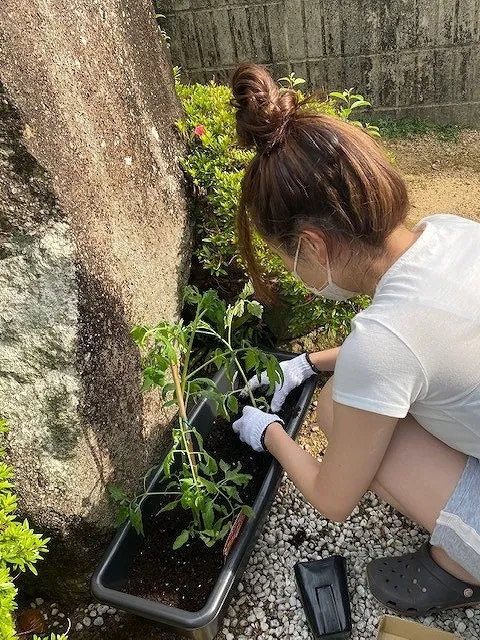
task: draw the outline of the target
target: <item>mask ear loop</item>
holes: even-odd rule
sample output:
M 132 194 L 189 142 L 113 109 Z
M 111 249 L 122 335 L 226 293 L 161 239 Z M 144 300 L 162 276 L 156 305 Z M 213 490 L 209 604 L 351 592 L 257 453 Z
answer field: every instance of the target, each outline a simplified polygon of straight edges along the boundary
M 297 270 L 300 247 L 301 247 L 302 236 L 300 236 L 297 245 L 297 247 L 294 259 L 293 268 L 293 274 L 298 277 Z
M 333 283 L 331 273 L 330 264 L 328 254 L 328 250 L 326 253 L 326 262 L 327 280 L 329 285 L 332 285 Z

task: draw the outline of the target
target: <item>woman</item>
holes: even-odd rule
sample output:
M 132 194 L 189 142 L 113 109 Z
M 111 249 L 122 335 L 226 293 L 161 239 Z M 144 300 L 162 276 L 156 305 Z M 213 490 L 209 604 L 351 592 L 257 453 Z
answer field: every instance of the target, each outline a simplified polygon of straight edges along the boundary
M 342 347 L 301 355 L 283 364 L 284 380 L 277 388 L 271 406 L 277 412 L 289 391 L 317 371 L 335 371 L 318 401 L 318 420 L 328 437 L 328 447 L 321 464 L 297 445 L 285 432 L 278 416 L 247 406 L 233 429 L 256 450 L 268 449 L 277 459 L 306 499 L 330 520 L 343 521 L 369 489 L 432 533 L 430 543 L 411 555 L 373 560 L 367 570 L 372 595 L 391 609 L 414 616 L 450 607 L 474 605 L 480 600 L 480 224 L 450 215 L 436 215 L 425 219 L 411 231 L 404 225 L 409 205 L 405 183 L 374 140 L 359 128 L 323 114 L 312 113 L 299 103 L 295 91 L 279 90 L 265 68 L 247 62 L 239 67 L 232 79 L 238 138 L 243 145 L 256 147 L 256 154 L 245 174 L 237 226 L 241 251 L 258 291 L 263 286 L 252 243 L 252 226 L 291 270 L 315 294 L 340 301 L 360 293 L 372 295 L 372 304 L 353 319 L 352 330 Z

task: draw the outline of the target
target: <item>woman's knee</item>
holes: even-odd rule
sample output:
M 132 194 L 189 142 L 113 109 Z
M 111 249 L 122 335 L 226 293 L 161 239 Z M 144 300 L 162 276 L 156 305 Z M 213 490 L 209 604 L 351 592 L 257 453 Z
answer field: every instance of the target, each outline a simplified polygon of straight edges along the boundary
M 334 376 L 332 376 L 325 385 L 319 394 L 317 402 L 317 417 L 319 425 L 322 430 L 328 438 L 331 432 L 333 421 L 333 404 L 332 393 Z

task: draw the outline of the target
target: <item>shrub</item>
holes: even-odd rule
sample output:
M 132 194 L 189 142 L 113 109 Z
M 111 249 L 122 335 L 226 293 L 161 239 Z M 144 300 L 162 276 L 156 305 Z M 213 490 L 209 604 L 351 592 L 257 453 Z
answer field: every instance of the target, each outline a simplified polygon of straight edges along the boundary
M 232 300 L 239 294 L 248 278 L 237 252 L 234 223 L 244 169 L 253 157 L 253 151 L 240 148 L 236 142 L 234 107 L 230 106 L 231 89 L 215 83 L 186 85 L 177 81 L 177 92 L 183 103 L 185 118 L 176 124 L 188 145 L 188 153 L 182 160 L 183 169 L 192 181 L 196 196 L 194 209 L 195 237 L 193 283 L 204 289 L 214 286 L 225 299 Z M 342 338 L 348 331 L 351 318 L 369 302 L 366 296 L 344 303 L 338 303 L 315 298 L 294 276 L 285 270 L 280 259 L 272 253 L 258 240 L 259 256 L 266 272 L 273 282 L 277 282 L 279 298 L 285 305 L 281 315 L 286 321 L 287 333 L 294 336 L 302 335 L 319 326 L 333 338 Z M 332 92 L 325 101 L 313 100 L 310 106 L 319 111 L 347 119 L 356 111 L 370 104 L 350 89 L 342 93 Z M 304 81 L 292 75 L 281 80 L 288 85 L 295 88 Z M 378 135 L 378 128 L 356 121 L 355 125 L 366 128 L 372 135 Z M 276 326 L 277 335 L 283 331 Z
M 12 491 L 13 470 L 5 461 L 5 448 L 0 446 L 0 639 L 5 640 L 16 640 L 19 636 L 15 633 L 13 614 L 16 608 L 17 589 L 15 585 L 15 579 L 19 573 L 29 570 L 36 574 L 35 564 L 47 550 L 46 546 L 49 540 L 33 532 L 26 519 L 22 522 L 16 518 L 17 500 Z M 7 429 L 5 420 L 0 419 L 0 436 L 6 433 Z M 66 640 L 66 636 L 53 634 L 48 640 Z M 34 636 L 34 640 L 42 640 L 38 636 Z

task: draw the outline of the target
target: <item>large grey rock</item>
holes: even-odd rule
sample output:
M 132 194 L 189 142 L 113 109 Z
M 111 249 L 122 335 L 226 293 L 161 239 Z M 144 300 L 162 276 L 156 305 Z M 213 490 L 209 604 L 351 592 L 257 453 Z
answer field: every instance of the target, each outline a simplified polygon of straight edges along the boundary
M 128 334 L 132 325 L 174 318 L 179 312 L 179 290 L 189 271 L 189 231 L 177 155 L 182 151 L 172 128 L 181 111 L 174 92 L 170 63 L 158 33 L 149 0 L 80 0 L 73 5 L 65 0 L 5 0 L 0 17 L 0 243 L 0 414 L 10 422 L 9 457 L 16 470 L 16 484 L 21 510 L 35 528 L 52 537 L 50 552 L 41 566 L 37 587 L 64 597 L 88 592 L 88 575 L 111 530 L 112 512 L 104 488 L 112 480 L 131 490 L 161 449 L 169 420 L 155 395 L 141 397 L 139 355 Z

